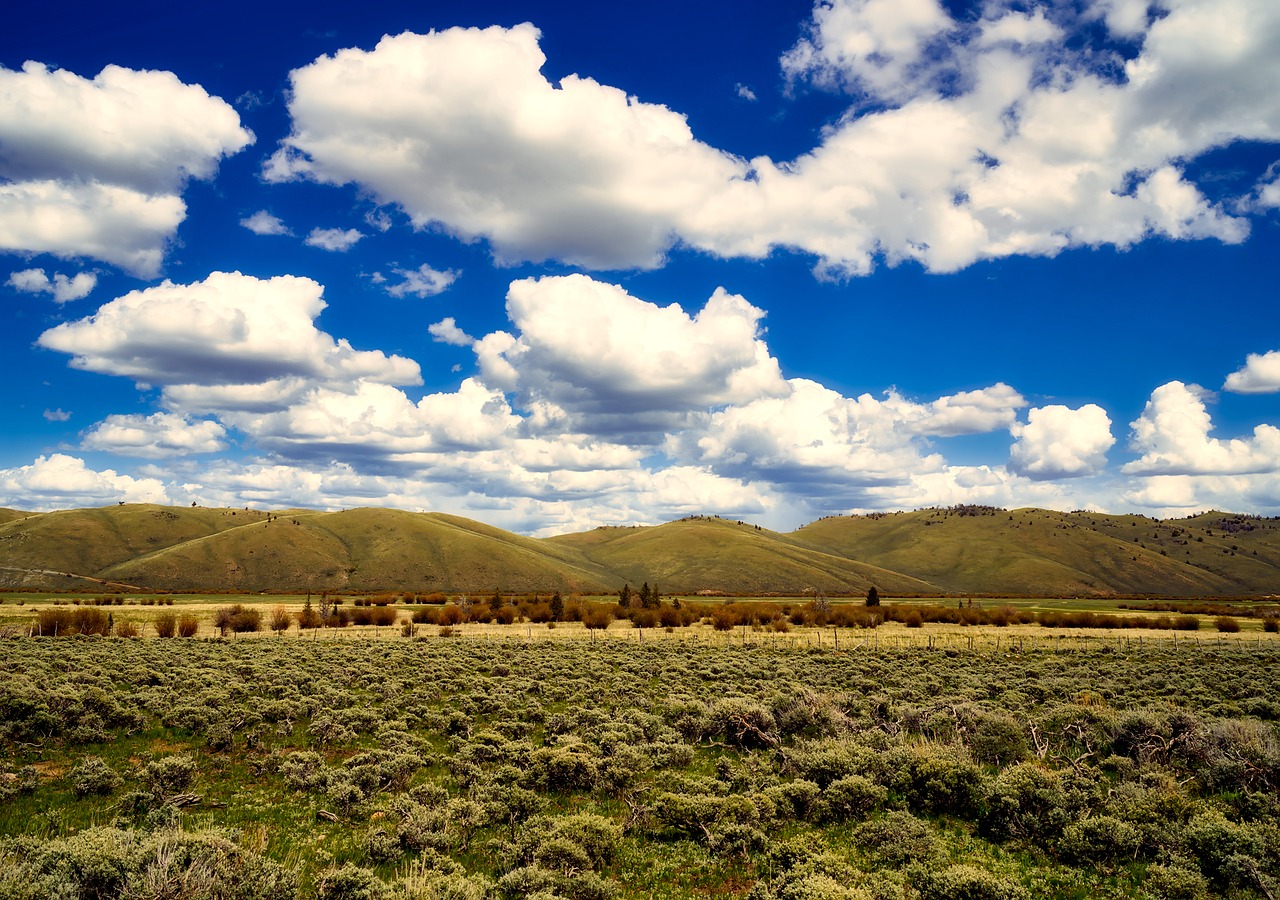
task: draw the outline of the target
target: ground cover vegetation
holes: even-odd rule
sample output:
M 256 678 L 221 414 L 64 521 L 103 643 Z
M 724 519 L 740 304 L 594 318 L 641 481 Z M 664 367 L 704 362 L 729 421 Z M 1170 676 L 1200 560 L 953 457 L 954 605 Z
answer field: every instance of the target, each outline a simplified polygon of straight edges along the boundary
M 1147 897 L 1151 898 L 1274 897 L 1280 877 L 1280 701 L 1274 692 L 1280 661 L 1275 642 L 1108 644 L 1066 651 L 966 650 L 822 649 L 784 644 L 438 638 L 369 641 L 128 639 L 87 635 L 62 638 L 8 637 L 0 648 L 0 898 L 565 898 L 741 896 L 755 900 Z

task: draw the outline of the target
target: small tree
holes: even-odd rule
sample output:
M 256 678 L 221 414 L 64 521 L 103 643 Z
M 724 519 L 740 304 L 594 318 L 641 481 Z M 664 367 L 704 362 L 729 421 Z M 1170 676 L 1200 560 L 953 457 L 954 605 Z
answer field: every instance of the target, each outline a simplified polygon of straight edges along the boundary
M 878 607 L 880 604 L 880 597 L 877 589 L 874 585 L 868 588 L 866 596 L 866 606 L 871 607 Z
M 555 591 L 550 601 L 550 612 L 553 621 L 560 621 L 564 613 L 564 601 L 559 591 Z
M 310 596 L 308 596 L 303 609 L 298 615 L 298 623 L 300 629 L 311 629 L 319 627 L 322 623 L 322 619 L 312 606 Z
M 647 609 L 657 609 L 660 605 L 660 593 L 656 584 L 649 591 L 648 601 L 642 603 L 642 606 Z
M 630 607 L 631 603 L 632 592 L 628 584 L 624 584 L 624 587 L 620 593 L 619 604 L 623 609 L 627 609 Z
M 291 624 L 292 618 L 286 608 L 282 605 L 277 605 L 272 609 L 270 624 L 272 630 L 279 636 L 289 629 Z
M 647 582 L 643 583 L 639 593 L 639 600 L 641 608 L 650 608 L 652 600 L 651 597 L 651 590 Z

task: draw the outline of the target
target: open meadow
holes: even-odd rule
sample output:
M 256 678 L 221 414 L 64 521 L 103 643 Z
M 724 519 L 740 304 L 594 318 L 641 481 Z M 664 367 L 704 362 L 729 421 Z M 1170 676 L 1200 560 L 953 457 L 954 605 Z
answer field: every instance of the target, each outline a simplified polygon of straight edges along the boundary
M 1280 876 L 1279 644 L 1259 606 L 1240 606 L 1234 630 L 1217 631 L 1212 614 L 1195 616 L 1199 629 L 936 622 L 938 604 L 885 602 L 866 628 L 846 623 L 869 612 L 862 604 L 775 598 L 680 604 L 696 625 L 592 620 L 602 598 L 569 598 L 565 621 L 535 622 L 512 612 L 442 625 L 440 604 L 386 603 L 391 623 L 298 629 L 309 598 L 179 595 L 97 606 L 65 597 L 7 595 L 0 667 L 0 898 L 564 898 L 744 896 L 755 900 L 905 898 L 1275 897 Z M 41 612 L 83 610 L 137 624 L 139 637 L 27 636 Z M 166 613 L 198 619 L 196 637 L 157 639 L 155 622 Z M 259 612 L 259 631 L 215 630 L 220 609 Z M 1193 618 L 1156 609 L 1072 609 L 1066 600 L 1057 614 Z M 347 597 L 324 612 L 379 609 L 373 598 Z M 538 613 L 536 598 L 509 598 L 500 609 Z M 986 600 L 981 613 L 1032 607 Z M 278 607 L 289 613 L 287 629 L 269 628 Z

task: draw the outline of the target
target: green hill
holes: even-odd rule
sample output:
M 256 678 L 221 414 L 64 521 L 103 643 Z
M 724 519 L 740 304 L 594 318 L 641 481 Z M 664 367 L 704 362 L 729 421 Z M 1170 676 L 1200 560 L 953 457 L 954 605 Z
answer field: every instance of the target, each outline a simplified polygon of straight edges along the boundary
M 821 519 L 788 535 L 718 517 L 695 516 L 657 526 L 611 527 L 545 539 L 525 537 L 452 515 L 369 508 L 329 512 L 177 508 L 134 504 L 36 514 L 0 510 L 0 587 L 31 590 L 92 589 L 96 580 L 146 589 L 206 591 L 321 590 L 559 591 L 593 593 L 649 582 L 669 592 L 862 594 L 873 584 L 886 596 L 956 594 L 1037 596 L 1143 594 L 1192 597 L 1280 593 L 1280 521 L 1214 512 L 1187 519 L 1159 521 L 1145 517 L 968 507 Z
M 634 585 L 647 581 L 663 588 L 687 592 L 706 590 L 733 593 L 799 593 L 806 590 L 827 593 L 863 593 L 873 584 L 888 594 L 938 593 L 938 589 L 925 581 L 839 555 L 798 544 L 785 535 L 739 522 L 713 517 L 692 517 L 654 527 L 603 528 L 582 534 L 548 538 L 547 543 L 577 549 Z
M 1109 516 L 1092 513 L 1061 513 L 1034 509 L 996 510 L 982 506 L 824 519 L 799 529 L 793 536 L 807 545 L 917 576 L 949 591 L 1034 596 L 1137 594 L 1188 596 L 1267 594 L 1280 589 L 1280 522 L 1236 516 L 1255 530 L 1225 538 L 1220 534 L 1198 543 L 1189 533 L 1195 520 L 1158 521 L 1139 516 Z M 1231 555 L 1231 543 L 1259 550 L 1258 556 Z

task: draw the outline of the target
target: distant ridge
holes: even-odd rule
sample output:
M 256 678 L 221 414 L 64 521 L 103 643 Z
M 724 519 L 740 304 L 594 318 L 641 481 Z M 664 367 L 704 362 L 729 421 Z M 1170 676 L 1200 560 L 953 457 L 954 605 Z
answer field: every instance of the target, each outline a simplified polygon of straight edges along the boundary
M 861 594 L 874 584 L 886 596 L 966 594 L 1049 596 L 1141 594 L 1188 597 L 1280 594 L 1280 520 L 1213 512 L 1178 520 L 971 506 L 823 519 L 787 534 L 716 516 L 694 516 L 656 526 L 612 527 L 543 539 L 525 537 L 452 515 L 372 508 L 327 512 L 296 510 L 279 512 L 126 504 L 37 514 L 0 509 L 0 588 L 37 590 L 97 590 L 90 578 L 158 590 L 219 591 L 360 590 L 602 592 L 647 582 L 671 593 L 778 594 Z

